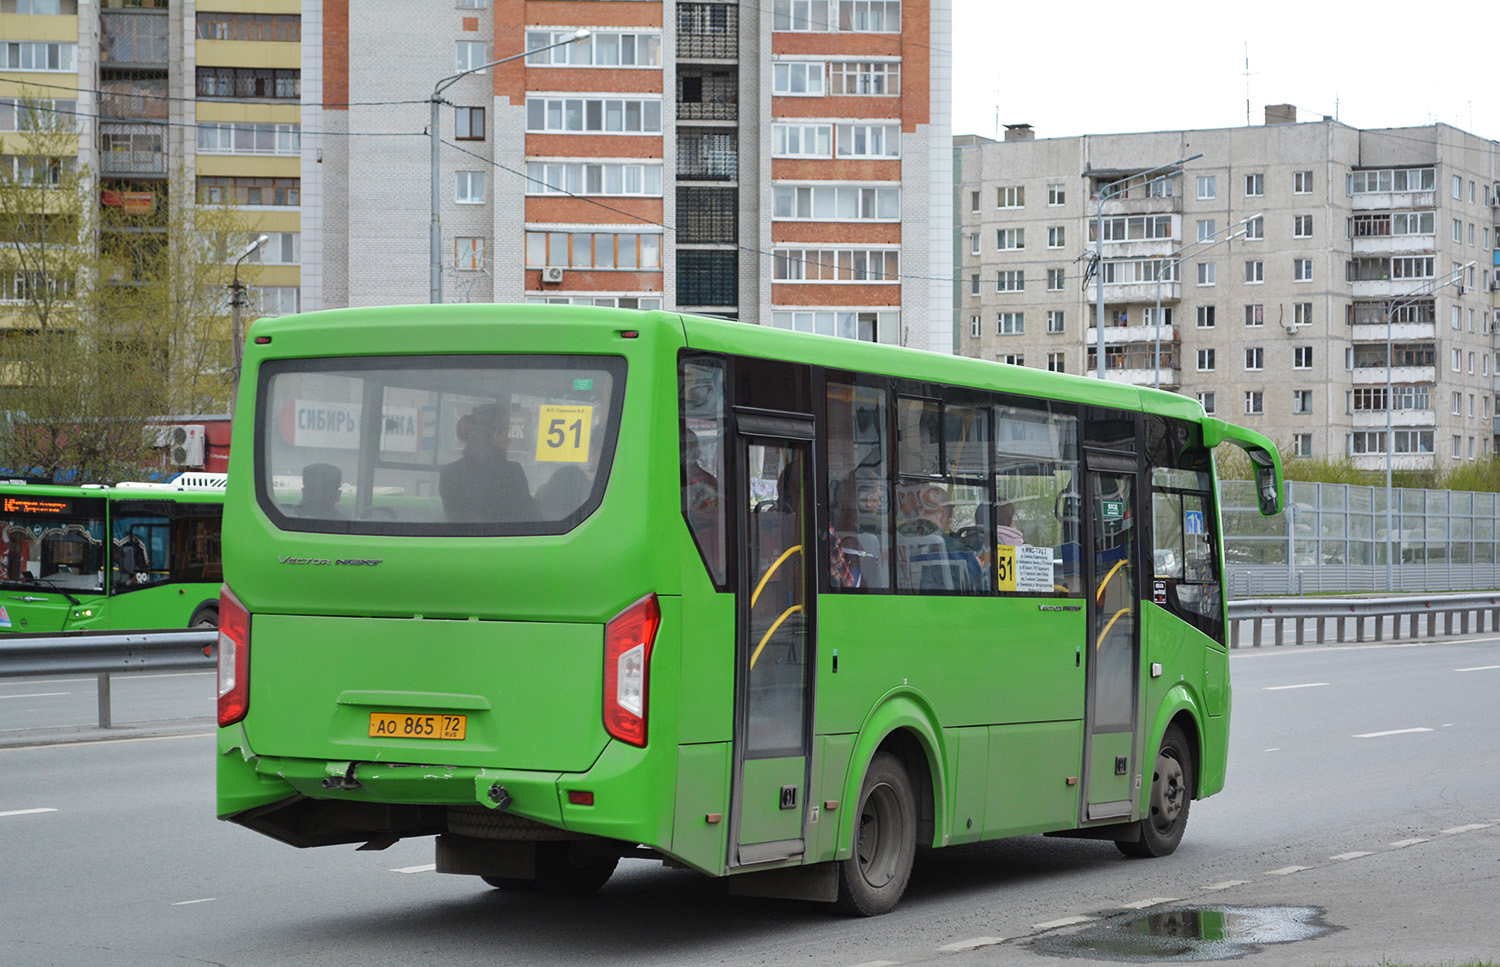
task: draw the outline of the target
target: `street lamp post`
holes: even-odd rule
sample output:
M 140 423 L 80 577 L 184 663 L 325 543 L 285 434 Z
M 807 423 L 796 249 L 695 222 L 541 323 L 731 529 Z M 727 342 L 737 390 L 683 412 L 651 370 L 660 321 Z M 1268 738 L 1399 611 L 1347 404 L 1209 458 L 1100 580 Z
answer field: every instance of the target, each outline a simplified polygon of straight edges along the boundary
M 1155 332 L 1153 359 L 1155 374 L 1154 388 L 1160 389 L 1160 338 L 1162 307 L 1161 285 L 1163 275 L 1176 269 L 1187 254 L 1189 249 L 1214 237 L 1209 235 L 1170 254 L 1156 273 L 1156 300 L 1154 328 Z M 1257 213 L 1227 227 L 1232 228 L 1239 226 L 1240 230 L 1208 245 L 1200 251 L 1192 254 L 1199 254 L 1243 236 L 1248 232 L 1248 223 L 1260 217 L 1262 213 Z
M 1188 162 L 1203 157 L 1201 152 L 1191 156 L 1133 174 L 1104 186 L 1097 199 L 1095 252 L 1096 292 L 1096 376 L 1101 379 L 1106 379 L 1103 317 L 1104 297 L 1104 277 L 1103 244 L 1104 226 L 1103 207 L 1105 202 L 1113 196 L 1127 190 L 1134 180 L 1180 167 Z M 1085 367 L 1086 371 L 1086 338 L 1087 328 L 1085 325 Z M 1148 178 L 1141 184 L 1147 184 L 1156 179 Z
M 1393 395 L 1393 324 L 1395 314 L 1401 309 L 1456 283 L 1462 285 L 1463 274 L 1477 263 L 1472 260 L 1456 268 L 1445 277 L 1427 282 L 1391 299 L 1384 308 L 1387 324 L 1386 345 L 1387 352 L 1385 398 L 1386 425 L 1384 446 L 1385 452 L 1385 486 L 1387 565 L 1387 590 L 1394 593 L 1394 561 L 1396 542 L 1393 531 L 1392 486 L 1393 421 L 1394 400 Z
M 242 317 L 245 288 L 240 281 L 238 275 L 240 264 L 269 240 L 269 235 L 262 234 L 249 244 L 235 262 L 231 292 L 232 339 L 232 383 L 229 406 L 232 414 L 239 381 L 243 359 L 243 334 Z
M 554 48 L 584 40 L 592 35 L 587 28 L 580 28 L 564 40 L 527 50 L 458 72 L 438 81 L 430 98 L 430 118 L 428 131 L 430 143 L 430 303 L 442 303 L 442 273 L 440 207 L 440 108 L 445 102 L 440 96 L 443 91 L 462 78 L 480 71 Z

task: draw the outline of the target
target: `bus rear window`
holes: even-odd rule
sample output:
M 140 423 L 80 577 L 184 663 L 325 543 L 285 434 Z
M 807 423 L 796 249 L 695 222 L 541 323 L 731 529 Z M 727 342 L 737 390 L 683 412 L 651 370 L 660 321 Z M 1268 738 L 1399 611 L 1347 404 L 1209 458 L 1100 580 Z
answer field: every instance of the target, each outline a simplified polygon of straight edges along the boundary
M 257 487 L 260 504 L 278 525 L 287 530 L 426 535 L 562 534 L 589 515 L 602 498 L 616 442 L 626 366 L 622 358 L 570 356 L 441 356 L 322 359 L 272 362 L 262 368 L 257 430 Z

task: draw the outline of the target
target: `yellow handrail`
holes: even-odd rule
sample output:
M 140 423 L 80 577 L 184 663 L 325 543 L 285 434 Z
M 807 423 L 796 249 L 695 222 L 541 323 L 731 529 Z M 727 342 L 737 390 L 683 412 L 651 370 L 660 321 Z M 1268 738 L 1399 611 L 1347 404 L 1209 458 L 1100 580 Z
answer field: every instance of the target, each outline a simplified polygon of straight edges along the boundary
M 761 592 L 773 574 L 789 556 L 802 550 L 802 544 L 793 546 L 784 552 L 767 570 L 752 594 L 751 607 L 753 609 Z
M 1118 570 L 1126 563 L 1126 559 L 1122 559 L 1112 568 L 1100 585 L 1096 593 L 1096 605 L 1100 603 L 1108 584 Z
M 1131 613 L 1131 609 L 1128 607 L 1116 612 L 1100 633 L 1096 641 L 1096 652 L 1102 647 L 1102 641 L 1117 620 L 1123 615 L 1127 615 Z
M 753 669 L 760 654 L 772 635 L 787 618 L 794 613 L 803 610 L 803 606 L 799 604 L 791 607 L 781 614 L 767 631 L 755 648 L 750 659 L 750 668 Z

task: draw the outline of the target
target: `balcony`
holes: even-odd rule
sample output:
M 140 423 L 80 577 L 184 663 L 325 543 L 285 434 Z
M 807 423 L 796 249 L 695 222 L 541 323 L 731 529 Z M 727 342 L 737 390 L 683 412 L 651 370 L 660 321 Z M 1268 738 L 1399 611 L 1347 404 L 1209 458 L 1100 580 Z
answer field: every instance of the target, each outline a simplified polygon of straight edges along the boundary
M 734 130 L 718 129 L 698 129 L 678 127 L 676 172 L 679 181 L 720 181 L 731 182 L 737 180 L 737 136 Z
M 107 118 L 130 119 L 167 119 L 169 115 L 169 84 L 166 76 L 149 76 L 119 77 L 101 80 L 101 114 Z
M 1181 283 L 1177 281 L 1162 281 L 1158 289 L 1158 282 L 1115 283 L 1106 283 L 1104 287 L 1104 300 L 1106 304 L 1115 304 L 1154 305 L 1159 292 L 1162 303 L 1176 302 L 1181 300 Z M 1095 283 L 1090 281 L 1086 300 L 1091 306 L 1095 301 Z
M 1432 384 L 1436 382 L 1437 366 L 1397 366 L 1392 369 L 1389 382 L 1393 384 Z M 1362 367 L 1353 370 L 1352 383 L 1357 386 L 1383 386 L 1388 382 L 1386 366 Z
M 677 8 L 677 61 L 706 59 L 711 60 L 733 60 L 738 58 L 738 6 L 727 3 L 678 3 Z
M 736 70 L 688 66 L 679 69 L 677 77 L 677 119 L 689 121 L 737 121 L 738 78 Z
M 1403 278 L 1401 279 L 1389 279 L 1353 281 L 1351 284 L 1353 300 L 1369 300 L 1388 299 L 1409 294 L 1425 284 L 1430 285 L 1433 279 Z
M 127 124 L 103 122 L 100 127 L 100 172 L 106 176 L 137 176 L 141 175 L 164 176 L 168 173 L 167 130 L 165 126 L 150 124 Z
M 1182 212 L 1183 204 L 1180 196 L 1169 196 L 1113 198 L 1103 201 L 1103 213 L 1106 217 L 1118 215 L 1178 214 Z M 1087 213 L 1091 219 L 1098 214 L 1098 201 L 1091 198 Z
M 1104 331 L 1104 340 L 1106 347 L 1136 344 L 1132 349 L 1147 348 L 1159 341 L 1164 354 L 1169 346 L 1175 349 L 1179 341 L 1177 330 L 1172 324 L 1125 326 L 1105 326 Z M 1097 343 L 1097 329 L 1091 326 L 1086 332 L 1086 343 L 1091 346 Z
M 1431 254 L 1436 251 L 1435 236 L 1429 235 L 1389 235 L 1385 236 L 1365 236 L 1357 237 L 1352 240 L 1352 252 L 1354 256 L 1375 255 L 1406 255 Z
M 1351 196 L 1351 206 L 1354 211 L 1406 210 L 1417 209 L 1432 209 L 1436 207 L 1436 192 L 1431 190 L 1416 191 L 1359 193 Z
M 1391 455 L 1390 464 L 1393 470 L 1417 470 L 1430 469 L 1435 466 L 1435 454 L 1417 454 L 1399 453 Z M 1358 470 L 1383 472 L 1386 466 L 1386 454 L 1360 454 L 1351 456 L 1352 463 Z
M 109 10 L 100 12 L 100 63 L 103 68 L 166 69 L 169 61 L 169 28 L 168 11 L 162 10 Z
M 1436 425 L 1435 411 L 1430 409 L 1397 409 L 1390 413 L 1390 425 L 1395 428 L 1414 427 L 1432 427 Z M 1357 411 L 1352 416 L 1352 427 L 1356 429 L 1383 429 L 1387 424 L 1387 413 L 1383 410 L 1378 411 Z
M 1436 338 L 1436 327 L 1434 323 L 1396 323 L 1391 325 L 1389 334 L 1392 341 L 1399 342 L 1432 341 Z M 1383 324 L 1356 324 L 1351 327 L 1351 340 L 1356 343 L 1384 343 L 1387 338 L 1387 326 Z

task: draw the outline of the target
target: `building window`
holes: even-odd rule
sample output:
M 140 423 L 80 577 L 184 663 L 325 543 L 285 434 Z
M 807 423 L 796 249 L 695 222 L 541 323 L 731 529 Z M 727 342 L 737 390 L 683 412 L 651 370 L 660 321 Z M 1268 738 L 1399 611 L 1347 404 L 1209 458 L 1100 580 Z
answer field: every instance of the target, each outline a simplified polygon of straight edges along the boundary
M 1256 284 L 1263 283 L 1264 279 L 1264 270 L 1263 261 L 1259 260 L 1249 260 L 1245 262 L 1244 271 L 1244 279 L 1247 284 Z
M 528 194 L 553 194 L 660 197 L 662 193 L 662 166 L 658 163 L 623 163 L 553 162 L 527 162 L 527 181 L 526 190 Z
M 1259 371 L 1263 369 L 1264 355 L 1264 351 L 1262 347 L 1247 347 L 1244 351 L 1245 360 L 1244 367 L 1246 371 Z
M 555 44 L 560 45 L 528 55 L 525 62 L 530 66 L 576 66 L 661 67 L 661 34 L 654 32 L 595 30 L 584 40 L 572 40 L 575 32 L 571 30 L 546 31 L 528 30 L 526 34 L 526 49 L 531 50 Z
M 899 325 L 900 313 L 896 310 L 846 310 L 842 309 L 794 310 L 774 310 L 771 315 L 772 325 L 778 328 L 878 343 L 881 329 L 894 333 Z
M 268 241 L 255 250 L 248 258 L 248 262 L 269 265 L 297 265 L 300 261 L 300 233 L 294 232 L 273 233 L 268 233 Z
M 1311 238 L 1313 233 L 1313 216 L 1308 214 L 1294 216 L 1294 238 Z
M 13 41 L 0 43 L 0 69 L 22 71 L 77 72 L 77 44 L 73 42 L 54 42 Z
M 1245 175 L 1245 195 L 1248 197 L 1261 196 L 1264 194 L 1264 175 L 1261 173 Z
M 981 253 L 981 243 L 980 236 L 977 232 L 968 236 L 969 242 L 969 254 L 972 256 L 979 256 Z
M 837 0 L 837 23 L 839 31 L 900 33 L 901 28 L 901 0 Z
M 780 96 L 823 96 L 825 89 L 824 80 L 826 65 L 820 61 L 775 61 L 773 65 L 773 94 Z
M 1313 391 L 1308 389 L 1293 390 L 1293 398 L 1292 413 L 1297 414 L 1311 414 L 1313 410 Z
M 252 286 L 247 288 L 250 312 L 260 317 L 295 314 L 300 311 L 300 288 L 293 286 Z
M 1018 228 L 1014 229 L 999 229 L 996 234 L 997 240 L 997 250 L 1003 251 L 1025 249 L 1024 229 Z
M 1060 334 L 1065 332 L 1065 314 L 1063 310 L 1049 310 L 1047 313 L 1047 333 L 1052 334 Z
M 1293 173 L 1293 190 L 1294 194 L 1310 194 L 1313 189 L 1313 171 L 1298 171 Z
M 971 205 L 970 206 L 970 211 L 976 213 L 980 212 L 981 208 L 981 193 L 978 191 L 971 191 L 970 196 Z
M 1065 247 L 1065 226 L 1052 226 L 1048 228 L 1048 236 L 1047 247 L 1051 249 L 1060 249 Z
M 1024 269 L 1014 271 L 1003 271 L 997 272 L 997 292 L 1017 292 L 1024 291 Z
M 970 275 L 970 295 L 976 297 L 980 295 L 980 276 L 977 272 Z
M 1024 335 L 1024 313 L 1018 312 L 1003 312 L 998 314 L 997 335 Z
M 1049 184 L 1047 188 L 1047 205 L 1050 207 L 1058 207 L 1065 205 L 1065 186 L 1061 184 Z
M 1302 433 L 1293 435 L 1293 456 L 1300 458 L 1308 458 L 1312 457 L 1312 433 Z
M 1065 354 L 1061 352 L 1049 352 L 1047 355 L 1047 371 L 1054 372 L 1060 373 L 1065 372 Z
M 659 134 L 662 129 L 662 105 L 660 97 L 644 98 L 565 97 L 561 96 L 527 96 L 526 103 L 528 133 L 590 133 Z
M 1211 348 L 1201 348 L 1197 350 L 1197 371 L 1202 372 L 1207 372 L 1214 371 L 1215 367 L 1215 349 Z
M 901 65 L 899 61 L 837 61 L 829 63 L 829 94 L 834 95 L 865 96 L 898 96 L 901 92 Z
M 825 159 L 832 157 L 832 146 L 833 126 L 826 123 L 795 123 L 780 122 L 772 124 L 772 137 L 773 157 L 797 157 Z
M 997 188 L 997 208 L 1017 208 L 1024 207 L 1024 186 L 1011 186 Z
M 1206 415 L 1214 415 L 1216 407 L 1216 394 L 1211 391 L 1207 392 L 1201 392 L 1197 394 L 1197 398 Z
M 773 187 L 773 218 L 821 221 L 897 220 L 900 216 L 900 187 L 871 187 L 832 185 L 804 185 L 778 184 Z
M 456 71 L 461 72 L 472 71 L 489 62 L 488 47 L 486 43 L 481 41 L 457 41 L 456 46 Z
M 1262 240 L 1264 237 L 1264 220 L 1263 216 L 1257 216 L 1248 220 L 1245 225 L 1245 238 L 1248 240 Z
M 485 107 L 456 107 L 455 136 L 457 140 L 470 140 L 481 141 L 485 139 Z
M 1313 281 L 1313 259 L 1307 258 L 1296 258 L 1293 266 L 1294 270 L 1293 275 L 1294 281 L 1303 282 Z
M 982 316 L 976 314 L 971 316 L 971 326 L 970 333 L 972 338 L 980 338 L 981 334 Z
M 1258 327 L 1263 326 L 1264 320 L 1264 308 L 1262 304 L 1249 304 L 1245 306 L 1244 321 L 1245 326 L 1250 327 Z
M 838 124 L 837 129 L 837 157 L 858 158 L 900 158 L 900 124 Z
M 1210 305 L 1196 307 L 1196 322 L 1197 328 L 1203 329 L 1214 328 L 1215 324 L 1215 307 Z
M 1246 415 L 1255 415 L 1263 413 L 1263 391 L 1245 391 L 1245 409 L 1244 411 Z
M 1309 302 L 1293 303 L 1294 315 L 1294 325 L 1299 326 L 1312 325 L 1312 320 L 1313 303 Z
M 1435 168 L 1425 168 L 1372 170 L 1351 172 L 1346 181 L 1346 190 L 1349 195 L 1396 191 L 1431 191 L 1435 189 Z
M 773 31 L 794 31 L 825 32 L 833 29 L 829 17 L 828 0 L 774 0 L 772 9 L 773 15 Z
M 485 200 L 485 171 L 457 171 L 456 176 L 456 192 L 455 199 L 456 203 L 473 204 L 482 204 Z
M 1064 291 L 1066 270 L 1062 269 L 1047 269 L 1047 291 L 1054 292 Z
M 301 42 L 300 14 L 262 14 L 215 12 L 198 12 L 196 30 L 197 39 L 263 42 Z
M 1202 219 L 1197 221 L 1197 237 L 1199 241 L 1204 241 L 1211 240 L 1217 233 L 1216 224 L 1216 220 L 1212 219 Z
M 198 97 L 215 98 L 299 100 L 300 96 L 300 70 L 220 67 L 197 67 L 196 72 L 196 89 Z
M 300 155 L 300 124 L 223 122 L 218 123 L 201 123 L 197 125 L 198 153 L 203 154 Z
M 1451 180 L 1452 188 L 1452 198 L 1462 200 L 1462 178 L 1458 175 L 1453 175 Z
M 1197 263 L 1197 284 L 1200 286 L 1210 286 L 1215 285 L 1215 263 L 1200 263 Z
M 676 254 L 676 281 L 677 305 L 684 306 L 729 307 L 738 305 L 738 253 L 734 251 L 712 250 L 679 250 Z M 649 236 L 658 248 L 653 257 L 659 255 L 660 236 Z M 773 313 L 773 325 L 777 314 Z
M 455 241 L 454 268 L 461 271 L 478 271 L 486 269 L 488 265 L 486 255 L 486 239 L 481 237 L 456 237 Z
M 660 268 L 661 235 L 641 233 L 585 232 L 534 232 L 526 232 L 526 264 L 528 268 L 559 267 L 656 270 Z M 685 305 L 706 305 L 719 303 L 688 302 L 682 299 L 679 290 L 679 302 Z M 679 267 L 684 253 L 678 252 Z
M 1216 176 L 1197 176 L 1197 198 L 1200 200 L 1211 200 L 1216 198 Z
M 240 178 L 217 176 L 200 176 L 197 181 L 199 203 L 211 205 L 226 204 L 237 206 L 274 206 L 295 207 L 300 205 L 300 178 Z
M 773 279 L 783 282 L 847 282 L 882 283 L 899 281 L 899 251 L 895 249 L 778 249 L 773 250 Z

